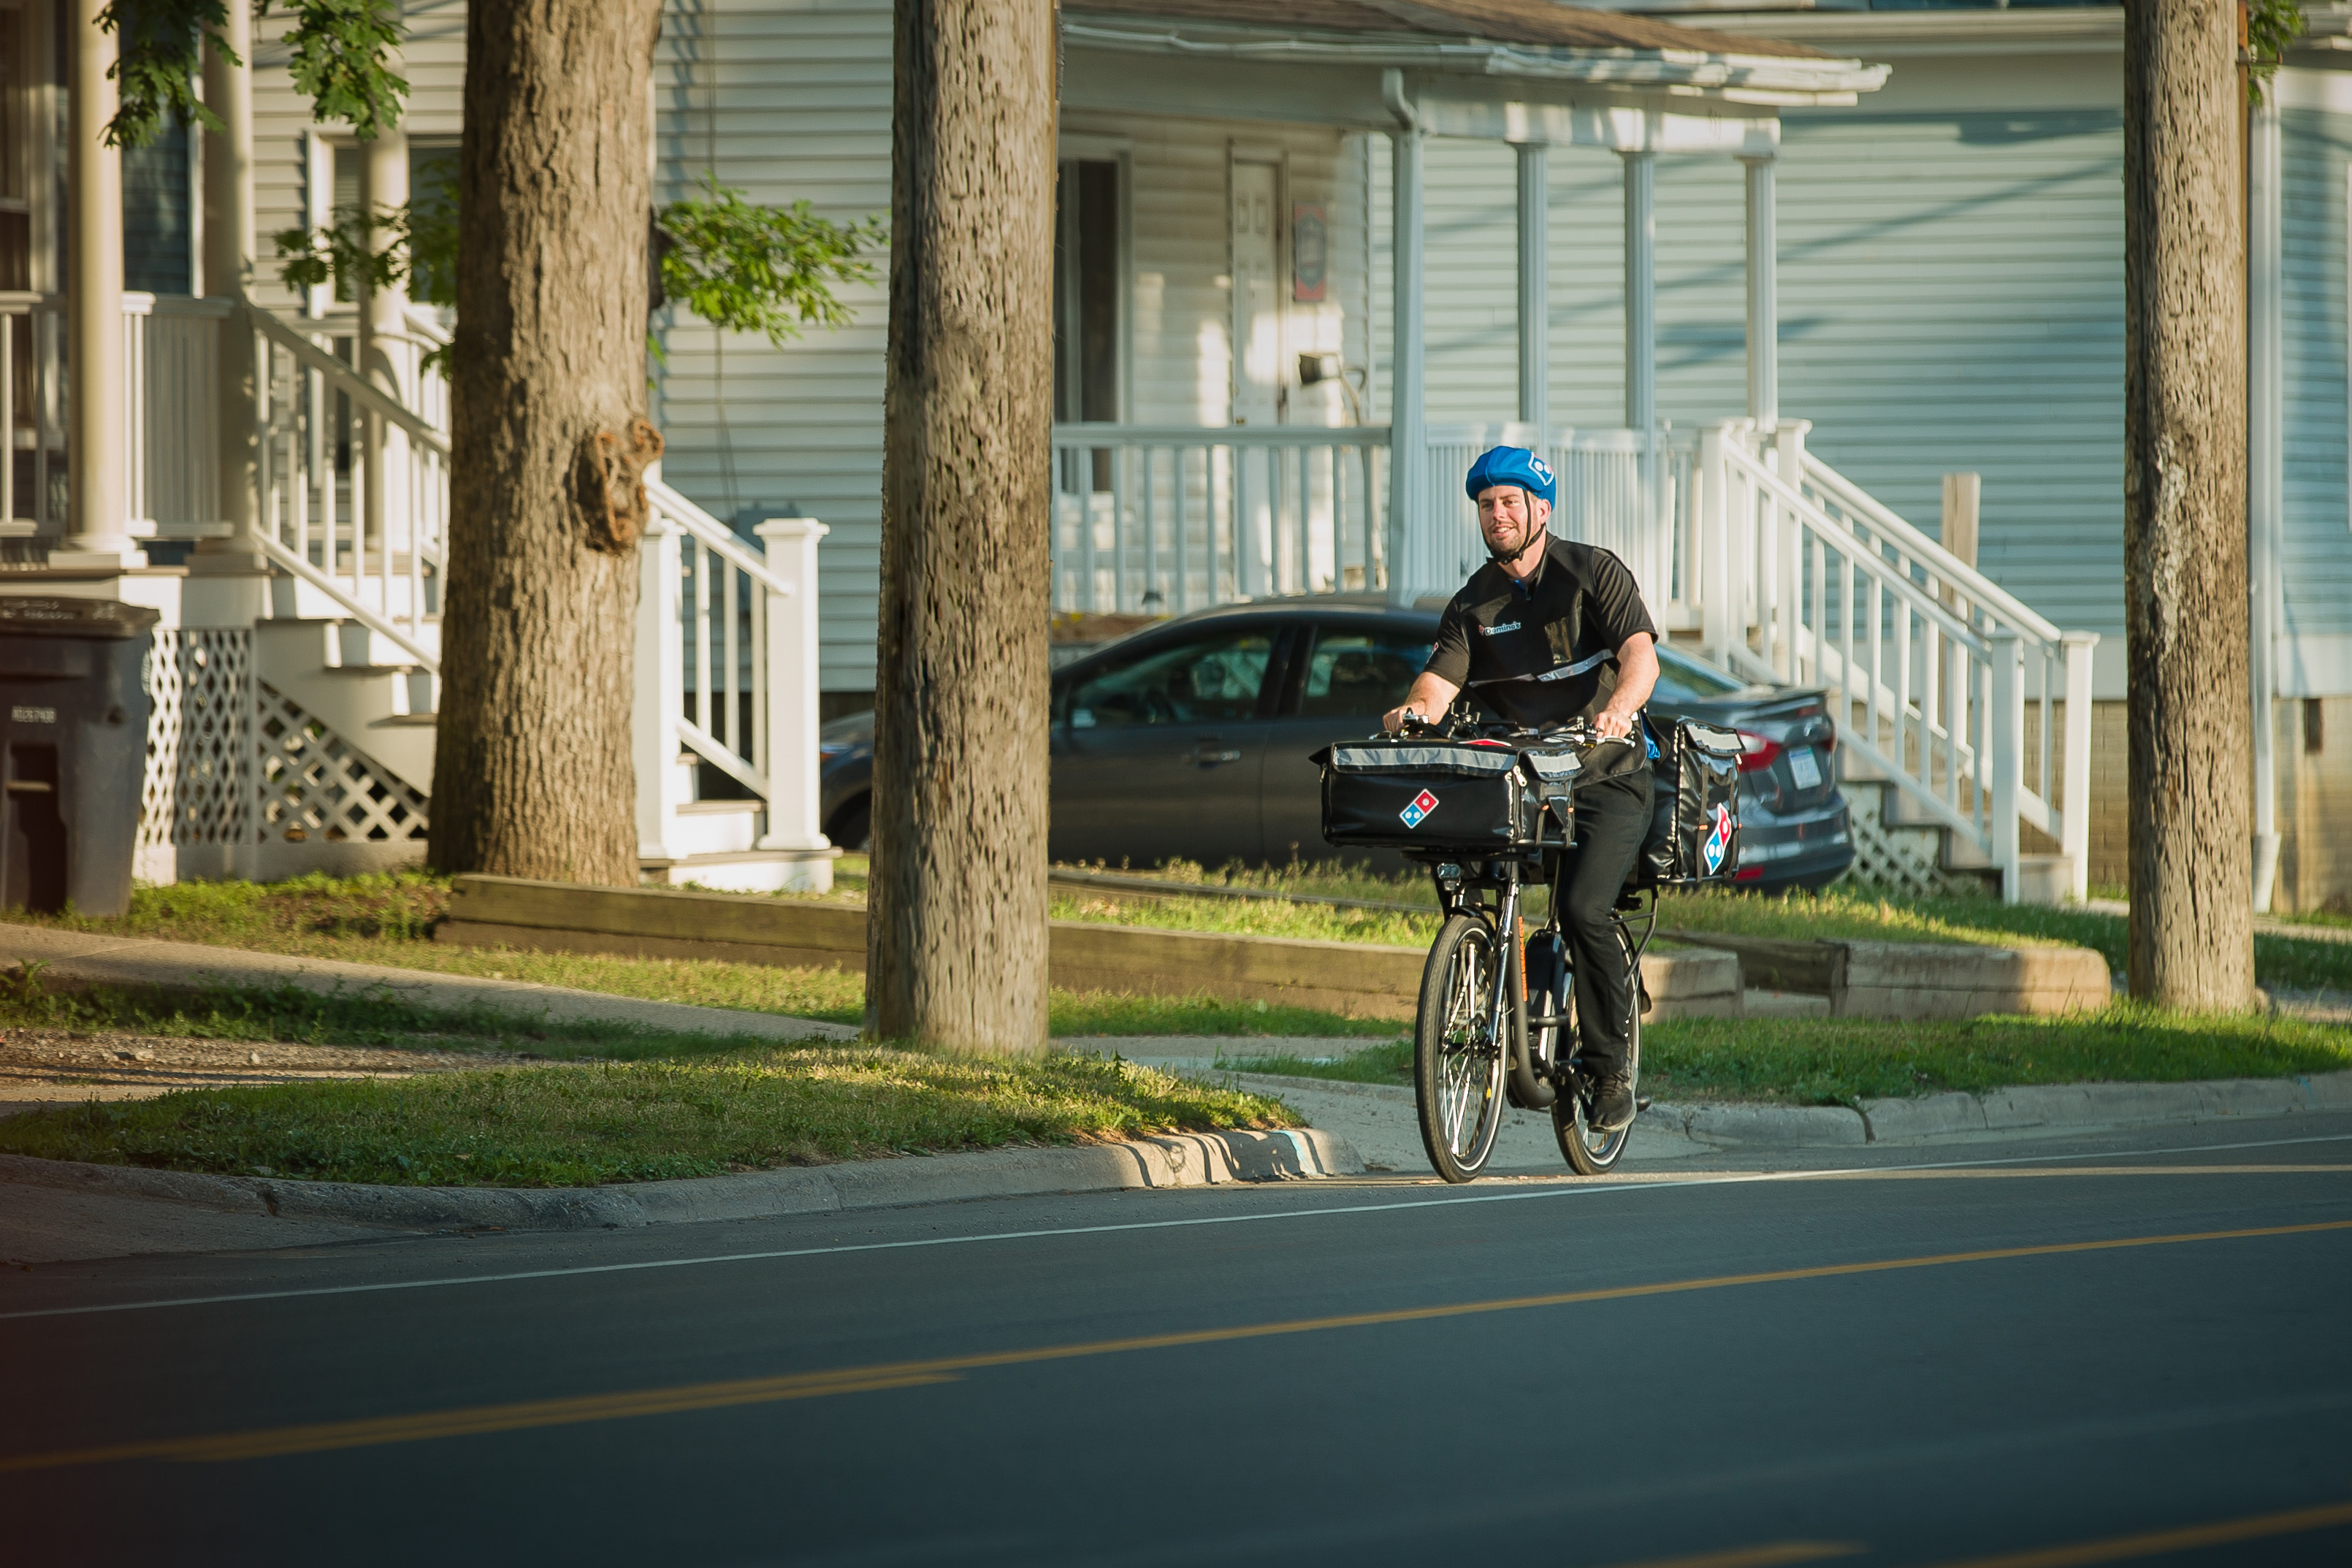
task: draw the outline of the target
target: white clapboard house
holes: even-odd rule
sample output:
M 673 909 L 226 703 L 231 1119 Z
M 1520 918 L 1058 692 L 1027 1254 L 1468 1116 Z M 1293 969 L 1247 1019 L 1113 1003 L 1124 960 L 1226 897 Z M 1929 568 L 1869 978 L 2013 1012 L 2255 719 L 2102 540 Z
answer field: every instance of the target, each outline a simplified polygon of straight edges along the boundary
M 1057 611 L 1160 614 L 1267 594 L 1449 592 L 1479 555 L 1457 476 L 1493 440 L 1539 444 L 1564 476 L 1559 528 L 1622 553 L 1677 640 L 1736 671 L 1832 688 L 1866 866 L 1916 884 L 1982 875 L 2012 897 L 2063 898 L 2119 875 L 2122 770 L 2120 13 L 2113 8 L 1636 16 L 1513 0 L 1092 0 L 1064 5 L 1053 599 Z M 458 133 L 465 12 L 457 0 L 408 0 L 404 133 L 367 147 L 310 120 L 265 18 L 248 81 L 214 84 L 231 136 L 178 135 L 122 161 L 121 356 L 120 497 L 77 512 L 61 479 L 79 431 L 56 370 L 84 280 L 63 276 L 57 182 L 75 131 L 59 104 L 80 57 L 71 21 L 0 3 L 7 59 L 13 351 L 6 592 L 118 592 L 167 608 L 145 862 L 152 876 L 380 863 L 415 856 L 428 813 L 446 413 L 415 361 L 445 324 L 397 301 L 298 298 L 276 283 L 266 235 L 446 175 Z M 641 622 L 638 793 L 647 866 L 678 880 L 754 886 L 823 876 L 813 791 L 815 715 L 859 708 L 873 687 L 885 313 L 878 286 L 847 290 L 856 321 L 778 350 L 665 310 L 654 415 L 670 440 Z M 2322 822 L 2343 820 L 2345 734 L 2326 747 L 2326 700 L 2352 693 L 2352 530 L 2345 526 L 2345 128 L 2320 50 L 2300 55 L 2258 125 L 2254 169 L 2257 606 L 2277 739 L 2258 759 L 2282 904 L 2319 904 L 2352 878 Z M 891 16 L 887 0 L 673 0 L 656 66 L 659 201 L 687 194 L 700 175 L 846 220 L 888 210 Z M 1981 476 L 1981 528 L 1944 549 L 1945 475 Z

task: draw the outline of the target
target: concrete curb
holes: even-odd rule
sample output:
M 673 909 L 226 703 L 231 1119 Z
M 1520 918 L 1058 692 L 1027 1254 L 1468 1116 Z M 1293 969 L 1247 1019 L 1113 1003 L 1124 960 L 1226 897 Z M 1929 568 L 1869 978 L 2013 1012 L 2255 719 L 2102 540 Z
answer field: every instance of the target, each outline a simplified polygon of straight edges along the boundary
M 1636 1124 L 1709 1148 L 1727 1152 L 2010 1139 L 2166 1124 L 2268 1119 L 2329 1112 L 2352 1112 L 2352 1071 L 2289 1079 L 2231 1080 L 2176 1083 L 2098 1083 L 2017 1087 L 1979 1096 L 1958 1092 L 1912 1099 L 1870 1100 L 1853 1107 L 1658 1102 Z M 1385 1103 L 1408 1121 L 1413 1114 L 1410 1088 L 1271 1074 L 1223 1074 L 1207 1071 L 1198 1076 L 1236 1078 L 1253 1092 L 1278 1096 L 1289 1086 Z
M 856 1162 L 723 1176 L 567 1189 L 410 1187 L 204 1175 L 0 1155 L 0 1183 L 174 1201 L 225 1212 L 336 1221 L 398 1228 L 610 1229 L 1067 1192 L 1187 1187 L 1360 1174 L 1363 1162 L 1347 1140 L 1311 1128 L 1274 1131 L 1170 1134 L 1130 1142 L 1067 1148 L 1024 1148 Z
M 1958 1092 L 1910 1100 L 1864 1101 L 1858 1119 L 1865 1121 L 1870 1141 L 1878 1143 L 1945 1141 L 1983 1136 L 2117 1127 L 2168 1123 L 2271 1118 L 2332 1111 L 2352 1111 L 2352 1071 L 2293 1078 L 2213 1081 L 2170 1083 L 2094 1083 L 2015 1087 L 1978 1096 Z
M 1979 1095 L 1956 1092 L 1914 1099 L 1870 1099 L 1853 1108 L 1657 1104 L 1647 1114 L 1676 1122 L 1693 1141 L 1727 1147 L 1815 1147 L 1977 1140 L 2179 1123 L 2266 1119 L 2333 1111 L 2352 1111 L 2352 1071 L 2303 1077 L 2161 1083 L 2105 1082 L 2013 1087 Z

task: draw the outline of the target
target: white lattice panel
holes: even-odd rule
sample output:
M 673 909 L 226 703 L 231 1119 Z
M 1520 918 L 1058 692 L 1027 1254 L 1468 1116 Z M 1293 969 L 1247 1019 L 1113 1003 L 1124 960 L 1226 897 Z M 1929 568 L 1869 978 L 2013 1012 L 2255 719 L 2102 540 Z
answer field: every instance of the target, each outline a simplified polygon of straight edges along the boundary
M 264 842 L 392 843 L 425 841 L 428 827 L 425 797 L 375 764 L 355 747 L 266 682 L 257 681 L 260 778 L 259 782 L 260 836 Z
M 1893 889 L 1912 896 L 1940 897 L 1982 891 L 1982 883 L 1945 870 L 1940 862 L 1941 831 L 1914 826 L 1889 827 L 1883 820 L 1884 788 L 1872 783 L 1847 787 L 1850 825 L 1856 853 L 1849 876 L 1852 881 Z
M 245 629 L 161 629 L 154 632 L 147 666 L 151 707 L 139 846 L 142 865 L 166 863 L 173 846 L 249 843 L 253 834 L 252 633 Z

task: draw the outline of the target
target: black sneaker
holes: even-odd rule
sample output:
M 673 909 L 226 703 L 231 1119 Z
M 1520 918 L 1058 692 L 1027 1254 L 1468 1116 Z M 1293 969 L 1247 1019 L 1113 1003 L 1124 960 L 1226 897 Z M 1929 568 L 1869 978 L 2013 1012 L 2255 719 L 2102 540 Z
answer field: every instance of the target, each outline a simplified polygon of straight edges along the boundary
M 1631 1075 L 1623 1071 L 1603 1075 L 1595 1085 L 1588 1124 L 1592 1132 L 1612 1133 L 1630 1126 L 1635 1118 L 1636 1109 Z

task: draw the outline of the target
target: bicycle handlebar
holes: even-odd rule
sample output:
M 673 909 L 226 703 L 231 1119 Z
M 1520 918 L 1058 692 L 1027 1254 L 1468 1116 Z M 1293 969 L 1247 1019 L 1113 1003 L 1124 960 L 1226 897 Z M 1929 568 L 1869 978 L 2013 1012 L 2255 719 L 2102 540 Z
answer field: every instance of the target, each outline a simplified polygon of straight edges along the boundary
M 1444 720 L 1433 721 L 1410 713 L 1404 716 L 1397 731 L 1382 733 L 1408 738 L 1449 738 L 1523 739 L 1538 743 L 1576 745 L 1592 747 L 1612 744 L 1632 746 L 1635 735 L 1606 736 L 1598 733 L 1588 721 L 1579 719 L 1546 731 L 1501 723 L 1480 723 L 1465 715 L 1450 712 Z

